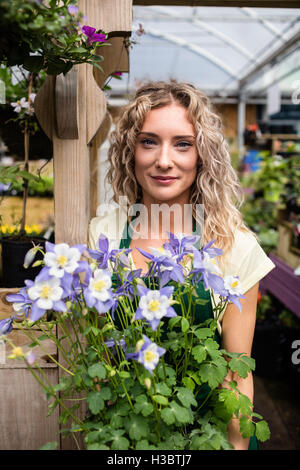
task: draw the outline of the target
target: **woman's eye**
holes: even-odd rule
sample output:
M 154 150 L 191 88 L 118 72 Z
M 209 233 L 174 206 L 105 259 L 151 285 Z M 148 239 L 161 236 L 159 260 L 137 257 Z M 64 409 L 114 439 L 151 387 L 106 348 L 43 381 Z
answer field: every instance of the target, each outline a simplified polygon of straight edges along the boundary
M 182 141 L 184 142 L 180 142 L 176 144 L 177 147 L 182 148 L 187 148 L 192 146 L 193 144 L 190 142 Z
M 145 139 L 141 140 L 141 143 L 146 146 L 151 146 L 155 144 L 156 143 L 152 140 L 147 138 L 148 139 Z

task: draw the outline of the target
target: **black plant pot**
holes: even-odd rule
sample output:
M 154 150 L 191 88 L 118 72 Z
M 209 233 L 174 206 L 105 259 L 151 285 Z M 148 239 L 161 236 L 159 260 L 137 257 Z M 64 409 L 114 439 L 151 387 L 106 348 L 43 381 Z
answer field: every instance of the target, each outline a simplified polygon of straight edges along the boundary
M 26 253 L 34 246 L 33 241 L 35 245 L 39 243 L 44 252 L 46 239 L 38 237 L 27 237 L 27 239 L 1 239 L 2 251 L 1 257 L 2 263 L 2 287 L 24 287 L 25 283 L 25 280 L 34 280 L 42 268 L 41 266 L 25 268 L 23 266 Z M 44 258 L 41 252 L 37 252 L 32 264 L 36 261 Z
M 0 136 L 8 149 L 9 155 L 13 155 L 22 160 L 24 159 L 24 135 L 18 123 L 13 121 L 6 122 L 12 118 L 16 118 L 17 115 L 12 108 L 7 105 L 5 106 L 0 106 Z M 29 159 L 34 160 L 43 158 L 48 159 L 53 156 L 53 146 L 51 141 L 38 124 L 39 130 L 34 135 L 30 136 L 29 147 Z

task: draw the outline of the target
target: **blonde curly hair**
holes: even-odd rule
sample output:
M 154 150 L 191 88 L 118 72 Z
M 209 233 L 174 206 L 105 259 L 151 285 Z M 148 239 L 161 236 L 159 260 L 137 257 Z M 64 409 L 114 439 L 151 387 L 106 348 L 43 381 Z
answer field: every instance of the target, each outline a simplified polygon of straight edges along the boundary
M 207 96 L 192 85 L 187 83 L 181 83 L 173 80 L 169 82 L 149 82 L 138 89 L 132 102 L 124 107 L 122 114 L 117 121 L 115 130 L 110 135 L 110 146 L 108 154 L 108 158 L 110 165 L 106 178 L 111 185 L 114 193 L 113 200 L 118 203 L 120 196 L 126 196 L 130 206 L 142 199 L 142 190 L 135 177 L 134 164 L 136 141 L 147 114 L 150 110 L 162 107 L 173 103 L 178 103 L 188 110 L 188 116 L 195 129 L 196 135 L 196 142 L 199 158 L 197 174 L 190 192 L 190 204 L 192 204 L 194 217 L 197 219 L 196 204 L 202 204 L 204 208 L 204 222 L 197 220 L 202 226 L 203 242 L 205 243 L 216 238 L 215 245 L 222 249 L 225 254 L 230 251 L 233 244 L 235 231 L 239 229 L 248 231 L 243 221 L 239 209 L 243 201 L 243 197 L 237 174 L 232 166 L 227 143 L 223 135 L 221 118 L 217 114 Z

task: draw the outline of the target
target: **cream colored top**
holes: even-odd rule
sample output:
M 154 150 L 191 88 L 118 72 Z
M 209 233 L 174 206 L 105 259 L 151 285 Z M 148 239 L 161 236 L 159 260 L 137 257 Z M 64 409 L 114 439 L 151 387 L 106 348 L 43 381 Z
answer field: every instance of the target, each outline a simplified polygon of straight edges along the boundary
M 223 272 L 224 276 L 229 275 L 238 276 L 242 286 L 242 293 L 245 293 L 272 270 L 275 266 L 271 260 L 265 253 L 252 233 L 236 230 L 234 243 L 231 252 L 227 254 L 224 261 Z M 117 208 L 108 214 L 91 219 L 89 226 L 88 241 L 89 248 L 97 249 L 97 243 L 100 233 L 106 235 L 113 247 L 118 249 L 126 220 L 126 213 Z M 219 298 L 214 293 L 214 299 L 218 304 Z M 219 323 L 219 332 L 221 329 L 221 323 Z M 221 322 L 222 318 L 218 320 Z

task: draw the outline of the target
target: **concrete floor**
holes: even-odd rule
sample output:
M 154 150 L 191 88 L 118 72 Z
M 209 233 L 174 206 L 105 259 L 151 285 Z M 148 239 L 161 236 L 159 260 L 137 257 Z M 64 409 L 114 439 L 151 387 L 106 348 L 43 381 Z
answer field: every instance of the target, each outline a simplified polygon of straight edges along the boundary
M 263 377 L 254 376 L 254 389 L 255 393 L 254 402 L 254 411 L 262 415 L 269 425 L 271 433 L 270 439 L 264 443 L 259 443 L 260 450 L 300 450 L 300 402 L 299 398 L 300 392 L 299 387 L 297 388 L 294 383 L 286 378 L 279 379 L 279 378 L 274 379 Z

